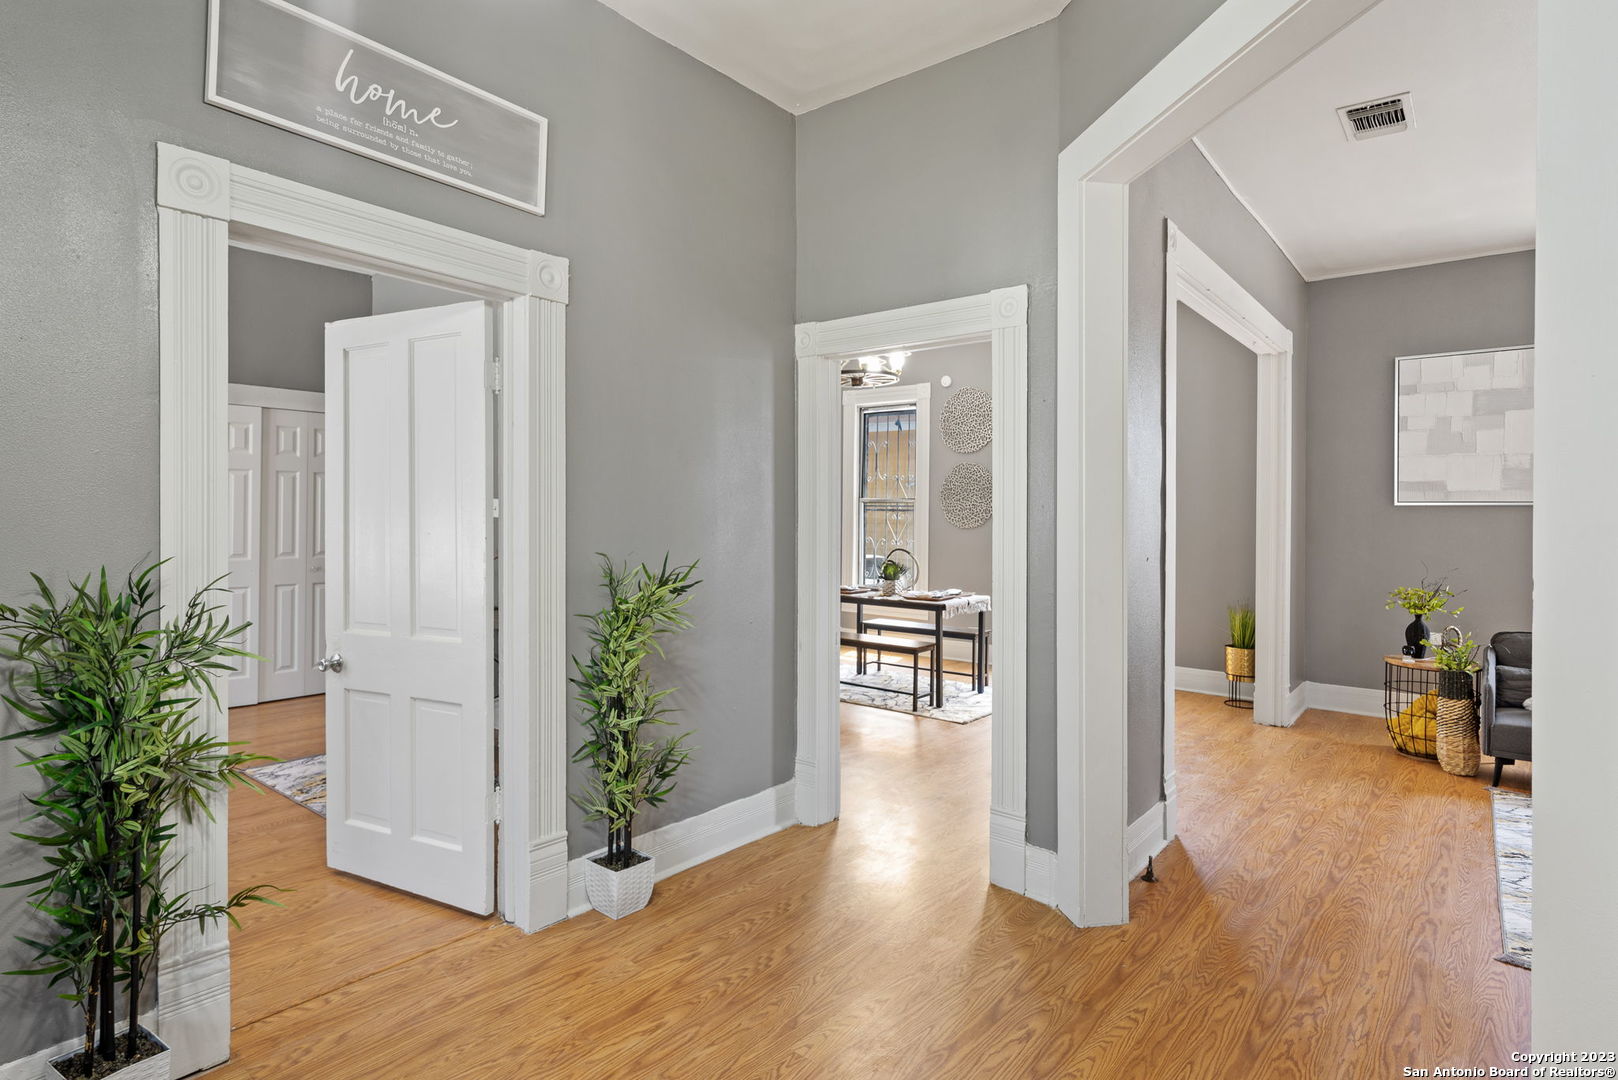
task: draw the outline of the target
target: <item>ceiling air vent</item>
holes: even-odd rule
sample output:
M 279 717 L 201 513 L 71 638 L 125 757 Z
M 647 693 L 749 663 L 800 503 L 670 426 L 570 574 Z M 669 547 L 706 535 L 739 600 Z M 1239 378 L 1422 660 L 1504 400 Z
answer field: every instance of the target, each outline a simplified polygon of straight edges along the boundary
M 1404 131 L 1410 127 L 1410 94 L 1402 93 L 1339 108 L 1337 111 L 1346 136 L 1351 140 L 1363 140 Z

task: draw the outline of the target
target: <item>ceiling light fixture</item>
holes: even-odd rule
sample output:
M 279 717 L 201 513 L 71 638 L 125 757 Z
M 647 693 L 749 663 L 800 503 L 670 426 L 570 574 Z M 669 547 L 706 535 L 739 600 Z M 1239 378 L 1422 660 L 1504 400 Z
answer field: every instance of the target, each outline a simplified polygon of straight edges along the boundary
M 868 355 L 849 359 L 840 368 L 840 382 L 843 387 L 868 388 L 888 386 L 898 382 L 909 352 L 897 351 L 889 353 Z

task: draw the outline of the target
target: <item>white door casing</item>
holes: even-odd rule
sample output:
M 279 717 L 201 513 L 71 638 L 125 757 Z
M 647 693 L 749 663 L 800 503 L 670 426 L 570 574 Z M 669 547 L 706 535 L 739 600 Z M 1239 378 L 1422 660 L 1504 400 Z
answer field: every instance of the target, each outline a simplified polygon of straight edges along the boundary
M 829 823 L 840 813 L 838 584 L 846 568 L 842 557 L 843 403 L 838 373 L 842 357 L 909 347 L 989 341 L 994 419 L 991 470 L 995 479 L 992 548 L 992 589 L 995 628 L 991 787 L 987 834 L 991 883 L 1021 893 L 1027 891 L 1026 782 L 1027 410 L 1027 285 L 1016 285 L 976 295 L 796 327 L 797 379 L 796 420 L 797 500 L 797 708 L 796 805 L 799 820 L 808 826 Z
M 1057 907 L 1080 926 L 1118 924 L 1128 919 L 1127 819 L 1127 616 L 1124 583 L 1131 568 L 1124 539 L 1125 429 L 1128 305 L 1128 185 L 1226 111 L 1373 5 L 1377 0 L 1226 0 L 1058 155 L 1057 423 L 1056 483 L 1057 545 L 1055 590 L 1057 669 Z
M 318 509 L 323 467 L 324 414 L 288 409 L 264 409 L 263 536 L 260 654 L 264 657 L 260 670 L 259 701 L 267 701 L 324 693 L 324 679 L 315 667 L 324 629 L 315 621 L 320 605 L 316 587 L 322 582 L 323 512 Z
M 226 425 L 229 515 L 228 521 L 229 619 L 233 625 L 248 624 L 245 631 L 231 642 L 254 656 L 259 653 L 259 609 L 262 530 L 261 526 L 262 408 L 231 404 Z M 244 657 L 234 659 L 232 672 L 225 678 L 225 702 L 231 707 L 255 704 L 259 699 L 259 661 Z
M 1257 431 L 1255 465 L 1255 610 L 1258 628 L 1253 722 L 1270 726 L 1289 726 L 1298 716 L 1288 705 L 1291 690 L 1293 503 L 1293 334 L 1170 220 L 1165 244 L 1163 607 L 1163 841 L 1172 840 L 1177 833 L 1176 701 L 1175 697 L 1178 471 L 1178 308 L 1182 303 L 1252 352 L 1257 370 Z
M 482 914 L 493 910 L 493 635 L 489 585 L 492 493 L 489 443 L 493 325 L 487 304 L 473 302 L 330 323 L 327 328 L 329 654 L 342 662 L 327 672 L 327 851 L 331 867 Z
M 496 304 L 505 356 L 499 406 L 502 649 L 523 661 L 501 667 L 501 914 L 527 932 L 567 917 L 566 763 L 567 695 L 565 326 L 570 274 L 568 259 L 521 247 L 290 180 L 172 144 L 157 143 L 155 157 L 159 339 L 159 536 L 164 604 L 171 607 L 228 571 L 228 472 L 227 463 L 229 247 L 235 245 L 366 273 L 384 273 L 487 298 Z M 158 1031 L 174 1049 L 176 1074 L 185 1075 L 221 1062 L 230 1054 L 230 941 L 226 931 L 187 924 L 169 934 L 158 967 Z M 173 877 L 176 888 L 219 903 L 228 896 L 228 803 L 216 792 L 204 813 L 178 826 Z M 228 738 L 227 718 L 208 701 L 198 708 L 198 729 Z

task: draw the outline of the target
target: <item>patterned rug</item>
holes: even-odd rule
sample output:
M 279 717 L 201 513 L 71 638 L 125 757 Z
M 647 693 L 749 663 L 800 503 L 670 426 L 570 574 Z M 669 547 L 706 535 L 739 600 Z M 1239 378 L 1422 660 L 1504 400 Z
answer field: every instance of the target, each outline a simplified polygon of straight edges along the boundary
M 253 780 L 323 817 L 326 813 L 327 772 L 325 754 L 311 756 L 263 765 L 242 770 Z
M 841 667 L 840 680 L 858 680 L 862 685 L 854 686 L 845 681 L 839 685 L 840 701 L 911 714 L 911 675 L 908 667 L 900 669 L 886 668 L 880 671 L 869 668 L 864 675 L 856 675 L 854 666 L 850 664 Z M 990 715 L 992 711 L 992 687 L 986 687 L 982 694 L 975 693 L 970 684 L 946 678 L 943 705 L 938 708 L 924 706 L 913 714 L 959 724 L 965 724 Z M 922 685 L 925 690 L 927 673 L 922 672 Z
M 1531 913 L 1532 891 L 1532 797 L 1491 787 L 1500 915 L 1502 929 L 1503 953 L 1495 959 L 1524 968 L 1532 967 L 1532 922 Z

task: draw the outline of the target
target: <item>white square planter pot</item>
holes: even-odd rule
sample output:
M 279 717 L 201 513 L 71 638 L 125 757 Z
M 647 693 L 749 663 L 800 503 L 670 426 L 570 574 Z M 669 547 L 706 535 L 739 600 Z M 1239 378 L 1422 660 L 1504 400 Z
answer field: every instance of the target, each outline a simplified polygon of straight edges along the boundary
M 104 1080 L 172 1080 L 172 1052 L 166 1043 L 142 1027 L 140 1030 L 162 1049 L 160 1053 L 137 1062 L 107 1076 Z M 58 1066 L 65 1068 L 68 1061 L 80 1051 L 76 1050 L 49 1061 L 47 1076 L 52 1080 L 65 1080 L 65 1075 Z
M 600 865 L 593 857 L 586 860 L 585 870 L 587 894 L 592 907 L 611 918 L 618 919 L 642 909 L 648 904 L 655 881 L 655 857 L 647 856 L 645 860 L 627 869 L 614 871 Z

